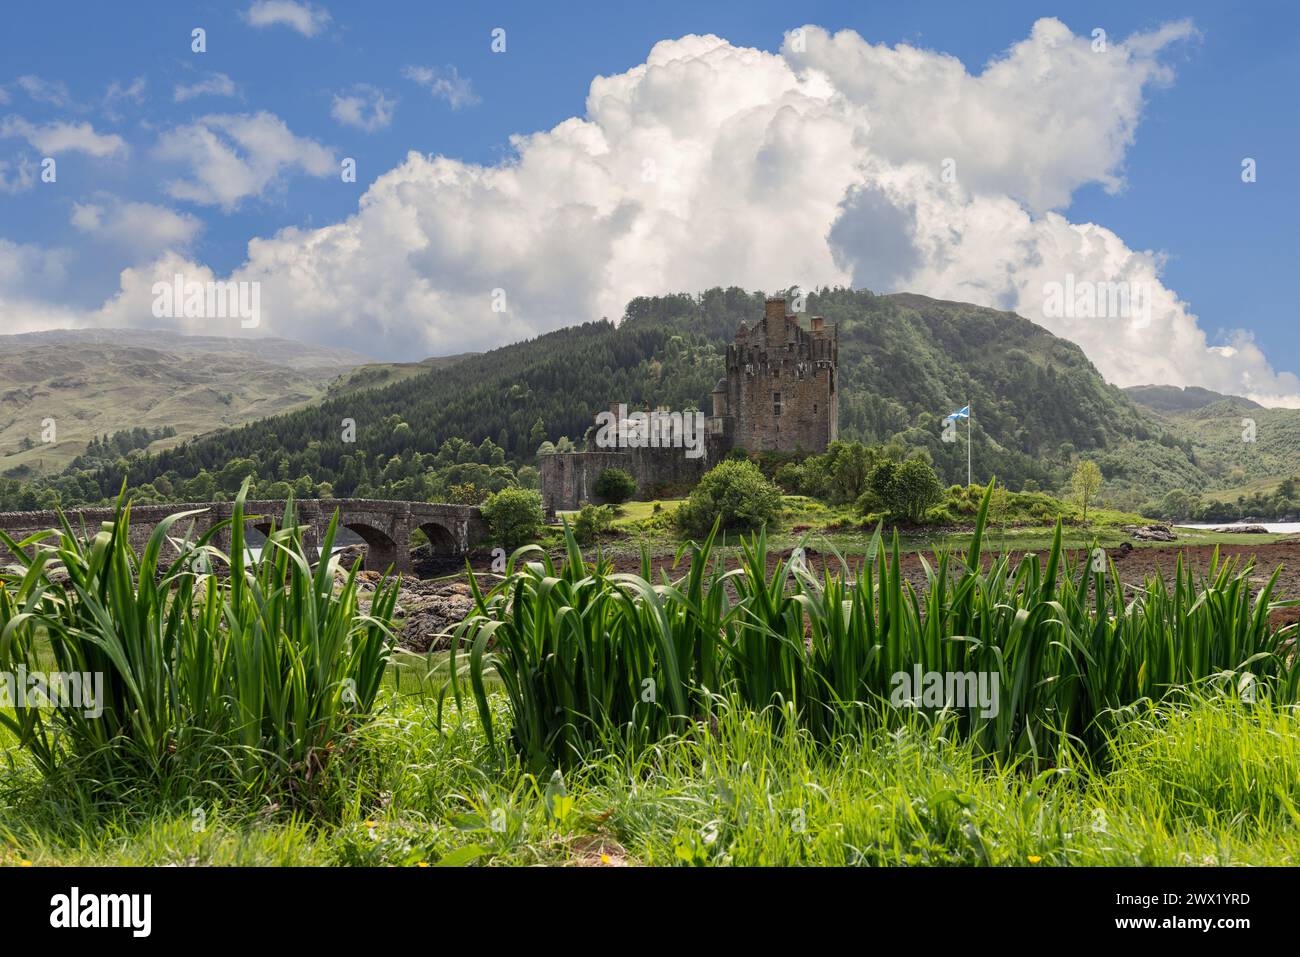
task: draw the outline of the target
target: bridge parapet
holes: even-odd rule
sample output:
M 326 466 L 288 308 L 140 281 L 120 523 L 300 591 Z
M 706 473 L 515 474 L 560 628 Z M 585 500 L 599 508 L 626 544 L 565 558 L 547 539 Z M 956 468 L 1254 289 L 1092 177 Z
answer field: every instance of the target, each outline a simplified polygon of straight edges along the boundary
M 488 529 L 477 506 L 365 499 L 294 500 L 296 521 L 304 527 L 304 541 L 310 548 L 317 548 L 337 510 L 341 526 L 356 532 L 368 545 L 364 568 L 380 572 L 391 566 L 401 573 L 411 573 L 411 537 L 416 528 L 425 532 L 435 553 L 463 554 L 485 539 Z M 197 537 L 233 515 L 233 502 L 134 505 L 131 510 L 131 543 L 140 549 L 158 523 L 170 515 L 191 511 L 198 512 L 173 526 L 173 535 Z M 48 511 L 0 512 L 0 528 L 18 541 L 39 531 L 62 528 L 58 512 Z M 264 532 L 283 521 L 287 500 L 254 500 L 245 502 L 245 515 L 252 526 Z M 103 523 L 114 521 L 115 509 L 107 507 L 69 509 L 63 514 L 75 532 L 97 533 Z M 216 546 L 227 550 L 231 544 L 229 528 L 216 535 Z M 0 547 L 0 564 L 9 555 Z

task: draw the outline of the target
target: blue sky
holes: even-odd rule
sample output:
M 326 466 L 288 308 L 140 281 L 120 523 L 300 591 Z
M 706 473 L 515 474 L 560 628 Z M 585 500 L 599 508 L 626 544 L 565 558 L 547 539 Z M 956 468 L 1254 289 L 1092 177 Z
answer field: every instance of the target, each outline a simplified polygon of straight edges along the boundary
M 0 162 L 8 161 L 9 190 L 0 191 L 0 241 L 59 255 L 62 270 L 24 288 L 0 287 L 4 303 L 18 298 L 92 311 L 118 292 L 120 271 L 159 251 L 151 245 L 124 251 L 121 235 L 99 227 L 124 203 L 145 203 L 174 215 L 186 258 L 224 276 L 246 263 L 250 239 L 273 236 L 287 226 L 311 231 L 348 219 L 375 178 L 402 165 L 410 150 L 489 168 L 516 161 L 511 136 L 548 130 L 571 117 L 583 117 L 593 77 L 620 74 L 644 62 L 655 43 L 692 34 L 716 34 L 733 46 L 778 53 L 786 31 L 803 24 L 856 32 L 867 44 L 908 45 L 957 57 L 972 76 L 1029 35 L 1039 17 L 1055 16 L 1081 38 L 1101 26 L 1113 41 L 1188 19 L 1195 30 L 1160 52 L 1159 63 L 1173 71 L 1172 82 L 1143 85 L 1139 120 L 1113 171 L 1123 185 L 1111 190 L 1084 176 L 1067 204 L 1052 207 L 1074 224 L 1097 223 L 1116 233 L 1128 249 L 1161 253 L 1160 279 L 1194 314 L 1212 346 L 1227 341 L 1234 329 L 1248 330 L 1276 372 L 1300 372 L 1296 304 L 1289 285 L 1300 259 L 1296 228 L 1300 189 L 1291 167 L 1300 151 L 1293 100 L 1300 81 L 1296 7 L 1283 3 L 1097 3 L 1081 4 L 863 3 L 449 4 L 324 2 L 310 5 L 306 30 L 281 22 L 254 25 L 249 2 L 11 5 L 0 41 L 0 97 Z M 290 163 L 227 204 L 167 185 L 199 176 L 184 158 L 184 145 L 164 149 L 163 139 L 208 117 L 272 115 L 301 143 L 316 143 L 330 160 L 356 158 L 357 184 Z M 39 160 L 42 151 L 21 132 L 53 123 L 90 124 L 96 136 L 119 136 L 125 149 L 102 157 L 73 149 L 58 155 L 58 183 L 18 187 L 19 162 Z M 339 120 L 336 98 L 377 93 L 387 102 L 392 121 L 369 131 Z M 374 351 L 458 351 L 455 343 L 431 334 L 422 339 L 384 338 Z M 366 350 L 365 334 L 299 325 L 282 331 Z M 557 325 L 551 316 L 503 329 L 498 339 Z M 1258 182 L 1241 183 L 1242 157 L 1257 159 Z M 190 52 L 190 30 L 206 29 L 207 53 Z M 490 32 L 505 28 L 507 52 L 492 53 Z M 215 92 L 177 96 L 178 89 L 202 84 Z

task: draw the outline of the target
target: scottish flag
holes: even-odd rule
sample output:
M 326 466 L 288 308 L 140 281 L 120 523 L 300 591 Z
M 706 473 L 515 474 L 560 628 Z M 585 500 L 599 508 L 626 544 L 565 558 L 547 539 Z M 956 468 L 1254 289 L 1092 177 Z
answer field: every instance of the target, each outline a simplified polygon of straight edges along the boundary
M 970 418 L 970 407 L 968 405 L 951 414 L 948 418 L 955 419 Z

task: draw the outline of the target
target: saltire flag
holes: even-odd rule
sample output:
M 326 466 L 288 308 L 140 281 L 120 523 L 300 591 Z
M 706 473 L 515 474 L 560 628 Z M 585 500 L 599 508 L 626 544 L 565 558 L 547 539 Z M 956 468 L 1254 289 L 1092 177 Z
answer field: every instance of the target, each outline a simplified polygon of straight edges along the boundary
M 951 414 L 948 418 L 953 419 L 970 418 L 970 406 L 968 405 Z

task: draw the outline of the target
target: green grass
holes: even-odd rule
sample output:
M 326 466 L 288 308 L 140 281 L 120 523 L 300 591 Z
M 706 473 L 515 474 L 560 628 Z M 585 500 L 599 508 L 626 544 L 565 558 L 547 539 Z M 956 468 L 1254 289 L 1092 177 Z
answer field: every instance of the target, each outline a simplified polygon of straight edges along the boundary
M 683 545 L 679 577 L 652 580 L 647 554 L 639 575 L 617 573 L 603 555 L 587 563 L 570 533 L 562 566 L 533 545 L 511 555 L 503 579 L 485 594 L 472 582 L 477 610 L 458 627 L 451 651 L 451 690 L 458 702 L 472 694 L 491 743 L 522 754 L 532 770 L 574 766 L 597 749 L 637 750 L 676 733 L 712 710 L 719 694 L 761 712 L 770 708 L 824 742 L 860 724 L 891 724 L 900 712 L 896 679 L 916 671 L 983 676 L 998 697 L 993 701 L 925 701 L 927 710 L 953 709 L 957 726 L 988 754 L 1049 764 L 1065 749 L 1079 747 L 1104 760 L 1104 736 L 1119 711 L 1205 682 L 1258 680 L 1257 692 L 1291 704 L 1300 700 L 1300 666 L 1288 649 L 1297 627 L 1271 627 L 1269 613 L 1291 603 L 1272 599 L 1278 573 L 1256 590 L 1253 565 L 1215 559 L 1200 577 L 1178 560 L 1171 585 L 1157 576 L 1127 591 L 1112 563 L 1069 560 L 1059 522 L 1048 553 L 980 562 L 992 487 L 986 492 L 966 556 L 940 551 L 924 567 L 926 582 L 916 589 L 901 574 L 901 542 L 884 547 L 878 530 L 861 561 L 840 560 L 818 578 L 792 558 L 780 557 L 771 571 L 765 534 L 742 541 L 740 567 L 726 570 L 713 554 L 717 529 L 703 543 Z M 498 725 L 483 685 L 489 672 L 500 677 L 510 704 L 510 721 Z
M 742 545 L 743 567 L 722 574 L 710 559 L 710 543 L 687 547 L 679 579 L 615 574 L 600 560 L 588 565 L 570 539 L 564 568 L 524 548 L 497 589 L 477 595 L 480 617 L 463 628 L 460 653 L 366 658 L 375 623 L 357 615 L 351 581 L 340 592 L 305 567 L 292 529 L 272 535 L 282 546 L 223 586 L 208 580 L 186 593 L 200 549 L 154 575 L 164 530 L 140 556 L 125 546 L 125 518 L 83 545 L 66 529 L 58 546 L 76 597 L 39 594 L 40 568 L 4 582 L 6 662 L 96 666 L 75 656 L 104 652 L 114 685 L 113 730 L 63 725 L 64 744 L 34 739 L 30 714 L 0 711 L 0 864 L 523 865 L 1287 865 L 1300 853 L 1300 730 L 1293 662 L 1279 645 L 1295 632 L 1268 629 L 1269 589 L 1249 586 L 1250 569 L 1223 564 L 1198 581 L 1186 571 L 1125 601 L 1093 570 L 1065 568 L 1059 536 L 1043 564 L 1000 560 L 987 568 L 937 555 L 927 589 L 915 593 L 898 580 L 898 546 L 871 545 L 876 560 L 856 575 L 815 578 L 784 561 L 769 575 L 761 536 Z M 910 661 L 941 668 L 997 668 L 1015 695 L 1003 717 L 985 722 L 960 707 L 885 712 L 880 677 Z M 220 772 L 223 752 L 273 756 L 297 788 Z M 361 707 L 341 710 L 335 691 L 350 669 L 358 679 Z M 206 699 L 237 716 L 229 725 L 191 720 Z M 1231 671 L 1242 665 L 1269 680 L 1248 697 Z M 108 765 L 69 759 L 81 744 L 113 756 Z M 196 636 L 235 644 L 227 654 L 196 653 Z M 271 650 L 270 669 L 239 666 L 258 647 Z M 261 673 L 261 688 L 247 689 L 237 678 Z M 233 683 L 204 685 L 203 676 L 233 675 Z M 309 758 L 333 741 L 330 761 Z M 372 614 L 386 616 L 382 588 Z M 271 644 L 248 640 L 259 627 Z M 447 695 L 453 675 L 463 695 Z
M 192 513 L 179 513 L 157 524 L 140 553 L 130 544 L 130 506 L 122 499 L 114 521 L 86 539 L 64 522 L 61 531 L 35 534 L 19 544 L 0 531 L 0 539 L 18 559 L 20 572 L 0 574 L 0 671 L 48 671 L 101 677 L 95 707 L 18 707 L 0 718 L 48 779 L 65 782 L 82 778 L 86 796 L 110 799 L 145 788 L 195 791 L 230 781 L 252 790 L 288 789 L 296 799 L 311 793 L 336 754 L 349 748 L 354 731 L 365 723 L 380 688 L 392 639 L 390 623 L 397 594 L 396 581 L 379 582 L 366 615 L 359 610 L 355 566 L 337 589 L 335 556 L 312 569 L 289 505 L 281 528 L 272 527 L 258 560 L 246 562 L 244 501 L 247 481 L 235 500 L 233 517 L 196 540 L 170 538 L 171 528 Z M 228 528 L 232 537 L 228 554 L 215 547 L 216 535 Z M 336 515 L 320 543 L 329 556 L 337 525 Z M 50 570 L 60 567 L 65 583 Z
M 715 728 L 664 741 L 638 756 L 600 755 L 564 776 L 563 793 L 548 777 L 533 778 L 512 761 L 496 763 L 474 715 L 449 714 L 440 733 L 433 719 L 435 697 L 385 692 L 379 701 L 380 719 L 365 733 L 365 774 L 335 812 L 311 817 L 252 797 L 89 804 L 44 778 L 0 730 L 0 753 L 8 749 L 15 767 L 0 780 L 0 863 L 48 865 L 370 865 L 469 864 L 828 865 L 1290 865 L 1300 856 L 1300 718 L 1293 709 L 1258 704 L 1248 709 L 1226 698 L 1187 699 L 1125 722 L 1109 773 L 1070 763 L 1035 776 L 1022 768 L 992 768 L 948 728 L 923 723 L 822 743 L 742 709 L 720 709 Z

